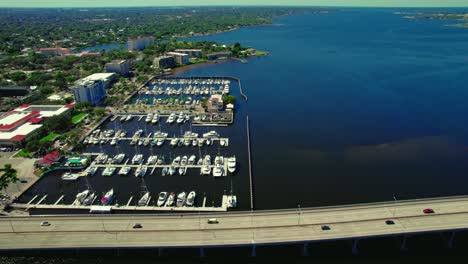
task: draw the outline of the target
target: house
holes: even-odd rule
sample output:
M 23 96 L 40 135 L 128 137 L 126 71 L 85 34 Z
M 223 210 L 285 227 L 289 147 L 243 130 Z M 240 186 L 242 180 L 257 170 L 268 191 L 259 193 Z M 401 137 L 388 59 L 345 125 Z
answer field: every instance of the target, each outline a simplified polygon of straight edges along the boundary
M 213 94 L 207 101 L 206 105 L 208 113 L 209 112 L 219 112 L 223 110 L 224 106 L 223 102 L 222 95 L 218 94 Z
M 59 150 L 55 150 L 50 153 L 46 154 L 42 159 L 36 161 L 35 164 L 36 167 L 41 168 L 48 167 L 55 164 L 59 164 L 63 159 L 64 158 L 60 155 Z

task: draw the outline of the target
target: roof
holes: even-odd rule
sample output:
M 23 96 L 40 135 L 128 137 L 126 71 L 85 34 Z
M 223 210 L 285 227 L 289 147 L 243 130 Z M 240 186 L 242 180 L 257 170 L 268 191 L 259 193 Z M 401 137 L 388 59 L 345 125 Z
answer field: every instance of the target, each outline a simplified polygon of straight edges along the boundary
M 199 49 L 177 49 L 174 51 L 187 51 L 200 52 L 203 50 Z
M 29 123 L 34 124 L 40 123 L 43 119 L 42 117 L 35 117 L 28 120 Z
M 102 81 L 107 81 L 114 76 L 115 76 L 115 73 L 96 73 L 91 75 L 90 75 L 75 82 L 78 85 L 83 85 L 89 82 Z
M 60 154 L 58 150 L 54 150 L 53 152 L 49 153 L 43 157 L 40 161 L 49 164 L 51 164 L 59 160 L 60 158 Z
M 23 123 L 24 123 L 29 119 L 38 115 L 39 111 L 24 112 L 11 111 L 0 119 L 0 130 L 10 130 L 18 126 Z
M 109 64 L 120 64 L 127 63 L 127 60 L 113 60 L 113 61 L 106 63 L 106 65 Z
M 175 52 L 167 52 L 168 55 L 181 56 L 187 56 L 189 55 L 185 53 Z
M 13 141 L 17 140 L 21 140 L 30 134 L 38 129 L 43 126 L 40 124 L 36 124 L 26 123 L 22 125 L 13 130 L 10 131 L 0 132 L 0 140 L 13 140 Z

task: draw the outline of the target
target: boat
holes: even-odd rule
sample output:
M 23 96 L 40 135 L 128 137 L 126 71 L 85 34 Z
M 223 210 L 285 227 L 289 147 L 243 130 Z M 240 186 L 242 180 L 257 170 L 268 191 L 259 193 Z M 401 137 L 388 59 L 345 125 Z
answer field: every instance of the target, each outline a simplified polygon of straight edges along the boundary
M 221 156 L 216 156 L 215 159 L 215 163 L 213 164 L 218 165 L 223 165 L 224 163 L 224 158 Z
M 225 139 L 220 139 L 220 145 L 224 147 L 225 145 L 226 147 L 227 143 Z
M 127 115 L 125 119 L 125 121 L 130 121 L 133 117 L 131 115 Z
M 158 206 L 160 207 L 163 206 L 166 201 L 168 197 L 168 193 L 166 192 L 160 192 L 158 196 L 157 205 Z
M 76 195 L 76 201 L 77 201 L 79 205 L 83 204 L 84 200 L 86 199 L 89 194 L 90 191 L 88 190 L 84 190 L 86 191 L 81 192 Z
M 62 180 L 67 181 L 74 181 L 78 179 L 79 177 L 79 175 L 77 174 L 73 174 L 69 172 L 66 172 L 61 178 Z
M 181 158 L 182 157 L 178 156 L 173 160 L 172 165 L 178 166 L 179 164 L 180 166 L 181 159 Z
M 92 166 L 94 167 L 89 167 L 86 171 L 86 175 L 89 176 L 94 176 L 98 170 L 98 167 L 96 167 Z
M 139 167 L 138 167 L 135 172 L 135 176 L 138 177 L 144 177 L 146 175 L 148 167 L 144 165 L 143 165 Z
M 96 197 L 96 194 L 95 193 L 91 193 L 91 194 L 86 197 L 88 198 L 85 198 L 82 204 L 87 206 L 91 205 L 94 201 Z
M 227 196 L 227 207 L 229 208 L 233 208 L 237 207 L 237 197 L 234 195 L 231 195 Z
M 173 192 L 171 192 L 168 197 L 167 200 L 166 204 L 164 205 L 167 207 L 173 206 L 174 205 L 175 197 L 175 193 Z
M 179 141 L 179 139 L 177 138 L 172 138 L 170 142 L 170 145 L 174 147 L 177 146 L 177 145 Z
M 159 120 L 159 115 L 156 113 L 153 117 L 151 121 L 152 124 L 156 124 Z
M 126 120 L 127 116 L 123 115 L 122 117 L 121 115 L 120 121 L 123 122 Z
M 196 156 L 195 155 L 191 155 L 189 159 L 188 160 L 188 165 L 194 165 L 196 160 Z
M 178 171 L 181 176 L 186 174 L 187 168 L 185 167 L 180 167 Z
M 120 154 L 119 154 L 113 157 L 115 158 L 112 159 L 112 163 L 114 164 L 118 164 L 122 163 L 122 162 L 124 159 L 126 155 L 122 153 Z
M 138 206 L 146 206 L 149 202 L 150 196 L 150 192 L 146 192 L 140 199 L 138 202 Z
M 186 200 L 186 194 L 185 192 L 181 192 L 177 197 L 176 205 L 177 207 L 181 207 L 185 204 Z
M 159 138 L 158 138 L 156 142 L 156 145 L 159 147 L 163 145 L 165 141 L 165 139 Z
M 135 164 L 141 164 L 143 160 L 143 155 L 141 154 L 136 154 L 132 159 L 132 163 Z
M 145 122 L 149 123 L 150 122 L 152 121 L 153 116 L 150 112 L 150 114 L 148 114 L 145 120 Z
M 206 139 L 206 144 L 207 146 L 211 145 L 213 141 L 209 138 Z
M 222 166 L 218 164 L 218 165 L 215 166 L 213 170 L 213 176 L 215 177 L 219 177 L 223 175 L 224 170 Z
M 108 155 L 104 154 L 102 154 L 98 156 L 96 160 L 96 163 L 100 164 L 99 163 L 103 164 L 107 161 L 108 157 Z
M 198 145 L 198 141 L 195 137 L 195 139 L 193 139 L 192 144 L 193 147 L 196 147 Z
M 127 132 L 123 130 L 122 130 L 120 134 L 120 138 L 124 138 L 126 136 Z
M 110 144 L 112 146 L 116 145 L 117 143 L 117 141 L 118 139 L 114 137 L 111 141 Z
M 201 167 L 201 171 L 200 174 L 203 175 L 210 175 L 211 173 L 211 169 L 209 165 L 204 165 Z
M 169 168 L 168 167 L 164 167 L 162 170 L 162 176 L 166 176 L 168 174 Z
M 116 169 L 115 167 L 106 167 L 104 170 L 102 175 L 108 177 L 112 176 L 114 173 Z
M 171 177 L 175 172 L 175 169 L 172 165 L 171 167 L 169 167 L 168 173 Z
M 209 155 L 205 155 L 204 160 L 204 165 L 211 165 L 211 156 Z
M 112 189 L 108 191 L 104 196 L 103 198 L 102 196 L 101 203 L 104 205 L 109 205 L 112 201 L 114 193 L 114 190 Z
M 176 118 L 176 117 L 175 113 L 171 113 L 169 117 L 167 118 L 166 123 L 173 124 Z
M 184 143 L 185 146 L 190 146 L 191 142 L 192 141 L 188 138 L 185 138 L 183 143 Z
M 118 175 L 127 176 L 131 170 L 131 167 L 129 166 L 124 166 L 119 170 Z
M 203 138 L 199 138 L 201 139 L 198 139 L 198 146 L 201 147 L 202 147 L 205 141 Z
M 152 165 L 156 164 L 157 160 L 157 155 L 152 155 L 148 158 L 147 165 Z
M 196 196 L 196 192 L 195 191 L 191 191 L 187 197 L 186 204 L 188 206 L 193 206 L 195 201 Z
M 203 165 L 203 158 L 199 158 L 197 162 L 197 165 Z
M 228 170 L 230 173 L 234 173 L 236 169 L 236 158 L 234 155 L 233 157 L 229 157 L 227 160 Z
M 183 156 L 180 163 L 181 166 L 186 166 L 188 161 L 188 157 L 187 156 Z
M 203 134 L 204 139 L 205 138 L 209 138 L 214 137 L 216 138 L 220 136 L 219 135 L 216 131 L 212 130 L 214 131 L 210 131 L 208 132 Z

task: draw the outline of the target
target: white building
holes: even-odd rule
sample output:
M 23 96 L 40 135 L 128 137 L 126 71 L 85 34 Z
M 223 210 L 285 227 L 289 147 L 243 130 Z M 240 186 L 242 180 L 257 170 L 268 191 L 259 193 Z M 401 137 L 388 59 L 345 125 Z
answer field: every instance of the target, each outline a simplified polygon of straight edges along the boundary
M 110 87 L 110 83 L 115 77 L 115 73 L 96 73 L 85 78 L 78 80 L 71 88 L 74 94 L 76 102 L 88 102 L 94 105 L 99 104 L 106 95 L 106 89 Z
M 175 59 L 176 63 L 181 64 L 179 65 L 184 65 L 189 64 L 189 58 L 188 54 L 176 52 L 167 52 L 166 54 L 169 56 L 173 56 Z
M 190 58 L 197 58 L 202 57 L 202 50 L 200 49 L 177 49 L 174 51 L 180 53 L 184 53 L 188 55 L 189 55 Z
M 130 69 L 130 65 L 128 61 L 124 60 L 115 60 L 111 62 L 105 64 L 105 68 L 106 72 L 111 73 L 117 73 L 123 76 L 125 76 L 129 73 Z

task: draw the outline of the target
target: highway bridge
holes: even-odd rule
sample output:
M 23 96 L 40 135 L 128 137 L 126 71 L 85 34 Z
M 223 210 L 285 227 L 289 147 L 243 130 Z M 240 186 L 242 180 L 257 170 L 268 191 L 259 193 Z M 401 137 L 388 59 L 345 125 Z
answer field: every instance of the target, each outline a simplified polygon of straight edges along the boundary
M 442 198 L 328 207 L 312 208 L 303 208 L 269 211 L 255 211 L 223 213 L 162 214 L 158 215 L 85 215 L 6 217 L 0 219 L 0 250 L 53 249 L 146 248 L 199 248 L 202 255 L 204 248 L 246 246 L 251 247 L 253 256 L 257 245 L 303 244 L 306 248 L 308 243 L 347 239 L 354 241 L 352 249 L 357 252 L 359 240 L 377 237 L 394 236 L 404 236 L 438 232 L 451 232 L 450 244 L 453 240 L 455 232 L 466 230 L 468 226 L 468 197 L 449 197 Z M 208 224 L 209 218 L 216 218 L 218 223 Z M 422 211 L 429 208 L 435 212 L 427 214 Z M 43 221 L 49 222 L 51 226 L 40 226 Z M 133 228 L 136 223 L 141 224 L 141 228 Z M 323 226 L 328 226 L 330 230 L 324 230 Z M 389 224 L 388 220 L 392 220 L 394 224 Z

